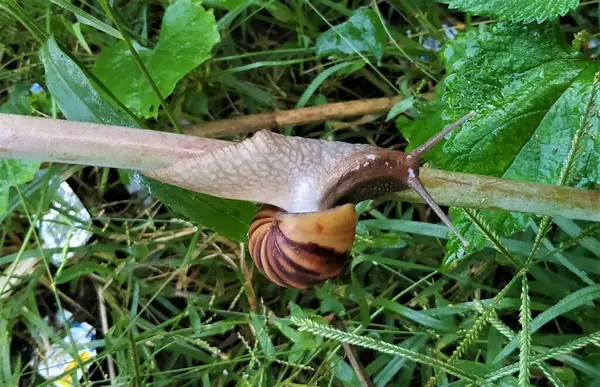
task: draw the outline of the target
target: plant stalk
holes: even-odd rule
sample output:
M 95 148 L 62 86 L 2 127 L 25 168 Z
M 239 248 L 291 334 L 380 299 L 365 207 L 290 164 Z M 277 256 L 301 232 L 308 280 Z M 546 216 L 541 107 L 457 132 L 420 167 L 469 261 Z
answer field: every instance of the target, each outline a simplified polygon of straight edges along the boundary
M 332 119 L 379 113 L 388 111 L 403 98 L 401 97 L 392 97 L 333 103 L 321 106 L 287 110 L 276 112 L 250 115 L 198 124 L 193 124 L 182 127 L 184 134 L 205 137 L 229 136 L 239 134 L 244 134 L 263 129 L 271 129 L 284 127 L 290 125 L 301 125 L 316 122 L 320 122 Z M 425 94 L 424 98 L 431 98 L 429 94 Z
M 230 142 L 171 133 L 65 120 L 56 120 L 8 114 L 0 114 L 0 158 L 15 158 L 42 162 L 47 161 L 138 170 L 142 172 L 166 167 L 177 161 L 195 156 L 228 144 Z
M 600 191 L 500 178 L 432 169 L 428 168 L 422 168 L 419 177 L 433 199 L 440 205 L 480 209 L 528 213 L 547 216 L 562 216 L 567 218 L 594 221 L 600 221 Z M 425 203 L 415 192 L 409 190 L 386 195 L 385 198 L 417 203 Z
M 0 158 L 11 158 L 138 170 L 143 173 L 166 167 L 183 160 L 232 144 L 232 142 L 178 134 L 89 123 L 5 114 L 0 114 Z M 529 213 L 548 216 L 561 216 L 572 219 L 600 221 L 600 191 L 545 184 L 422 168 L 420 175 L 421 181 L 438 205 Z M 384 196 L 389 199 L 423 203 L 421 199 L 412 189 Z

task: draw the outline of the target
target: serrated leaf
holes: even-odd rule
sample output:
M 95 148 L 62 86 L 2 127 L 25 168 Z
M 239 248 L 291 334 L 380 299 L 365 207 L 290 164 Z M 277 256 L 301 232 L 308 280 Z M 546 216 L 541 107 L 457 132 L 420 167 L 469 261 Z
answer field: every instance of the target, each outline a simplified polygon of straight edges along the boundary
M 8 211 L 9 190 L 11 187 L 26 183 L 32 180 L 39 167 L 40 162 L 29 162 L 11 159 L 0 159 L 0 216 Z M 16 84 L 11 91 L 8 99 L 4 104 L 0 105 L 0 113 L 26 115 L 32 113 L 33 109 L 29 101 L 29 89 L 23 84 Z
M 490 29 L 470 30 L 446 46 L 443 52 L 449 74 L 445 82 L 447 88 L 442 106 L 437 113 L 445 125 L 474 109 L 479 114 L 452 134 L 449 139 L 429 152 L 426 157 L 440 168 L 463 172 L 555 184 L 566 160 L 572 138 L 586 115 L 586 106 L 592 86 L 596 65 L 571 48 L 560 36 L 560 32 L 551 25 L 537 25 L 521 26 L 500 24 Z M 586 134 L 583 143 L 585 157 L 576 163 L 577 185 L 598 181 L 599 158 L 598 117 L 592 117 L 590 121 L 592 125 Z M 503 237 L 510 237 L 525 226 L 528 216 L 497 211 L 480 211 L 481 219 Z M 487 242 L 477 228 L 458 209 L 452 209 L 451 214 L 458 229 L 472 244 L 470 249 L 481 249 Z M 460 242 L 451 236 L 448 246 L 447 260 L 462 256 L 465 252 Z M 418 125 L 411 125 L 402 130 L 413 146 L 423 142 L 425 135 L 416 132 Z M 440 127 L 426 129 L 428 133 L 439 131 Z M 429 122 L 439 125 L 439 121 L 428 118 Z
M 579 4 L 579 0 L 438 0 L 439 2 L 447 4 L 451 8 L 477 15 L 482 15 L 518 21 L 529 22 L 536 21 L 540 23 L 544 21 L 553 19 L 559 16 L 564 16 L 571 10 L 577 8 Z
M 48 89 L 55 99 L 62 112 L 69 120 L 100 123 L 130 127 L 137 127 L 137 123 L 115 106 L 105 100 L 94 88 L 82 70 L 60 48 L 51 37 L 42 47 L 40 54 L 46 70 L 46 78 Z M 256 206 L 252 203 L 218 198 L 185 190 L 148 178 L 137 172 L 130 172 L 131 176 L 143 187 L 150 191 L 153 195 L 175 211 L 196 222 L 235 240 L 246 241 L 246 233 L 251 220 L 256 211 Z
M 378 61 L 381 61 L 387 37 L 387 36 L 376 12 L 367 7 L 361 7 L 346 21 L 321 34 L 316 42 L 316 46 L 318 55 L 330 55 L 343 54 L 354 55 L 358 53 L 369 53 L 374 55 Z
M 179 0 L 168 7 L 164 15 L 158 43 L 152 50 L 133 42 L 138 54 L 164 98 L 171 94 L 179 80 L 192 70 L 209 58 L 213 46 L 220 41 L 215 18 L 212 10 L 207 11 L 195 0 Z M 126 106 L 136 114 L 143 117 L 156 117 L 160 100 L 154 93 L 149 83 L 135 63 L 125 41 L 121 41 L 103 50 L 96 63 L 94 73 L 116 96 Z

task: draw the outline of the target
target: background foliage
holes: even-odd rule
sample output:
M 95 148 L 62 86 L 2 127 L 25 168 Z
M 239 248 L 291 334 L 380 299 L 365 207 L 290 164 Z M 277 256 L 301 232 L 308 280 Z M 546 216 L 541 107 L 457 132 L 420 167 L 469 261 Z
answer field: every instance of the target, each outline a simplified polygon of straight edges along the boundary
M 78 349 L 65 340 L 55 312 L 67 310 L 96 328 L 95 357 L 73 363 L 66 373 L 89 367 L 81 383 L 128 385 L 515 385 L 594 386 L 600 379 L 599 287 L 600 225 L 561 218 L 450 208 L 455 224 L 474 244 L 466 251 L 424 206 L 393 202 L 358 204 L 360 216 L 352 261 L 340 276 L 308 291 L 284 290 L 265 280 L 253 268 L 246 250 L 245 232 L 257 206 L 252 203 L 223 200 L 178 189 L 128 171 L 5 160 L 0 165 L 0 261 L 5 271 L 0 280 L 0 380 L 7 385 L 50 384 L 36 373 L 52 343 L 73 356 Z M 395 149 L 411 149 L 469 110 L 480 114 L 426 156 L 430 166 L 449 170 L 596 189 L 600 181 L 600 141 L 598 137 L 597 50 L 598 2 L 559 1 L 391 0 L 385 2 L 310 0 L 49 1 L 0 0 L 0 112 L 94 122 L 178 132 L 183 125 L 251 114 L 365 98 L 403 95 L 391 113 L 280 129 L 285 134 L 374 144 Z M 37 221 L 52 210 L 64 213 L 63 226 L 90 231 L 91 239 L 78 247 L 43 245 Z M 72 203 L 61 202 L 57 193 L 62 181 L 69 183 L 91 216 L 89 222 L 78 219 Z M 56 253 L 67 259 L 58 267 L 49 262 Z

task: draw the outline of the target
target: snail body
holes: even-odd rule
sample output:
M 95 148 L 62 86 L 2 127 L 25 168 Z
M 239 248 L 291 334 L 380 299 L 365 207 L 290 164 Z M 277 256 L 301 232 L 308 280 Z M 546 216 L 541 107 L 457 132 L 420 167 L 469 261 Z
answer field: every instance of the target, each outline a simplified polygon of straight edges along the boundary
M 250 138 L 174 164 L 145 174 L 164 182 L 215 196 L 252 201 L 264 204 L 254 218 L 248 232 L 249 250 L 256 267 L 263 275 L 279 286 L 303 289 L 313 286 L 339 274 L 348 260 L 354 240 L 357 217 L 353 204 L 391 192 L 414 189 L 464 244 L 468 244 L 419 181 L 419 164 L 424 152 L 433 147 L 450 132 L 476 113 L 472 112 L 449 126 L 409 153 L 369 146 L 287 136 L 267 131 L 260 131 Z

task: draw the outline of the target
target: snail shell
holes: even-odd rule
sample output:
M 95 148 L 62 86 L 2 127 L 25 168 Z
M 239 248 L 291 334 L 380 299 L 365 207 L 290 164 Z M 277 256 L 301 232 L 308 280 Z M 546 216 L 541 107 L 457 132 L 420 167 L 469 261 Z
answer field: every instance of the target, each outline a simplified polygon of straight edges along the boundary
M 256 266 L 263 275 L 278 285 L 283 287 L 303 289 L 311 287 L 339 274 L 346 263 L 355 238 L 357 215 L 353 204 L 345 204 L 331 209 L 317 212 L 288 214 L 276 206 L 264 205 L 256 215 L 248 232 L 249 250 Z

